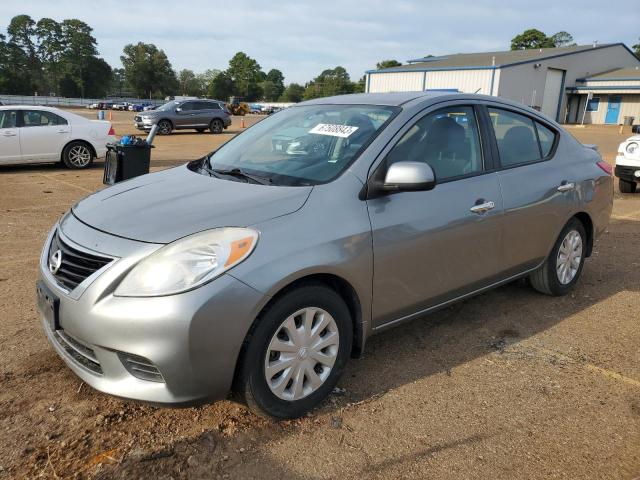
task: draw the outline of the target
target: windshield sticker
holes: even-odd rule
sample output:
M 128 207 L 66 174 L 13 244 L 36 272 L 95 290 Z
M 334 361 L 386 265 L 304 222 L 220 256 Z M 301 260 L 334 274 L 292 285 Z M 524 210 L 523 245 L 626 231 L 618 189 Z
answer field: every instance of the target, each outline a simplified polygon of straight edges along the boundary
M 309 133 L 339 137 L 343 138 L 347 138 L 355 132 L 359 128 L 354 126 L 334 124 L 327 124 L 321 123 L 310 129 Z

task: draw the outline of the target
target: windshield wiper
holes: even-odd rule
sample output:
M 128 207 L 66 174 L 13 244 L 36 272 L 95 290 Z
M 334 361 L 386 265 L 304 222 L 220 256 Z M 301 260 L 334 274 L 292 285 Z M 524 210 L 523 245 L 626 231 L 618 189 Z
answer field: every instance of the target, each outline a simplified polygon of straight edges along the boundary
M 238 168 L 228 169 L 217 169 L 209 167 L 206 164 L 202 166 L 204 170 L 213 175 L 219 177 L 219 175 L 225 175 L 244 179 L 258 184 L 267 185 L 272 185 L 272 178 L 260 176 L 247 173 Z

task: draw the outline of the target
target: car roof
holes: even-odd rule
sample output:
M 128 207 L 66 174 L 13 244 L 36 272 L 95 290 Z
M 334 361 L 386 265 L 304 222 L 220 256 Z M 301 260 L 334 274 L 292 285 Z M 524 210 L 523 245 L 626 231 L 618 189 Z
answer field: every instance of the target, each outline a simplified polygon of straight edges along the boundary
M 439 97 L 445 95 L 451 95 L 450 91 L 416 91 L 412 92 L 371 93 L 350 94 L 319 98 L 303 102 L 298 105 L 331 104 L 343 104 L 347 105 L 352 104 L 377 105 L 399 106 L 417 99 L 422 98 L 426 99 Z

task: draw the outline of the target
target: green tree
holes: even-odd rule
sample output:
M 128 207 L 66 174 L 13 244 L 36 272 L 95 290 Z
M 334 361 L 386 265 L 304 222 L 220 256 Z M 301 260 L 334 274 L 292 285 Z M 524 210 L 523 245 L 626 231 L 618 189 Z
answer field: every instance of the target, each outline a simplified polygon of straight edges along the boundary
M 38 40 L 37 53 L 43 69 L 43 87 L 46 92 L 51 93 L 60 93 L 59 80 L 64 71 L 64 64 L 60 61 L 65 51 L 65 45 L 63 39 L 62 27 L 60 23 L 50 18 L 42 18 L 36 23 L 35 32 Z
M 279 100 L 285 102 L 291 102 L 296 103 L 302 101 L 304 95 L 305 87 L 296 83 L 290 83 L 285 89 L 282 95 Z
M 182 95 L 195 96 L 199 97 L 204 95 L 206 91 L 206 84 L 203 77 L 196 75 L 192 70 L 184 69 L 178 73 L 179 90 Z
M 259 84 L 265 79 L 265 77 L 258 62 L 247 55 L 243 52 L 237 52 L 229 63 L 229 67 L 226 72 L 231 78 L 235 86 L 235 94 L 241 97 L 246 101 L 253 101 L 258 99 L 262 94 L 262 90 Z
M 632 46 L 634 52 L 636 56 L 640 59 L 640 41 L 639 43 Z
M 575 46 L 576 44 L 573 39 L 572 35 L 565 31 L 560 31 L 549 37 L 554 46 L 557 47 Z
M 33 94 L 35 88 L 35 84 L 28 67 L 28 60 L 26 55 L 23 50 L 14 43 L 7 41 L 5 36 L 0 33 L 0 92 L 11 94 L 18 94 L 29 95 Z
M 24 67 L 27 70 L 22 72 L 23 77 L 25 82 L 37 88 L 41 81 L 41 66 L 37 55 L 36 34 L 36 23 L 29 15 L 19 15 L 12 18 L 7 29 L 10 44 L 12 44 L 12 49 L 17 48 L 23 51 L 24 56 L 20 55 L 25 62 Z M 13 52 L 15 56 L 18 52 Z
M 389 59 L 391 60 L 385 60 L 381 61 L 376 64 L 376 69 L 380 70 L 384 69 L 389 68 L 400 66 L 402 65 L 401 63 L 394 59 Z
M 216 99 L 221 100 L 226 102 L 230 96 L 234 95 L 235 87 L 234 81 L 227 72 L 221 72 L 212 80 L 207 89 L 207 96 Z
M 263 92 L 263 96 L 265 100 L 270 101 L 276 101 L 283 93 L 285 89 L 284 84 L 284 76 L 280 70 L 276 69 L 271 69 L 266 75 L 265 81 L 261 84 Z
M 62 42 L 64 46 L 64 52 L 61 57 L 66 75 L 76 86 L 76 95 L 87 96 L 87 78 L 93 77 L 91 73 L 88 69 L 96 65 L 97 57 L 97 42 L 92 33 L 92 29 L 88 24 L 76 19 L 68 19 L 61 22 Z M 109 68 L 109 79 L 110 81 L 111 72 Z
M 306 85 L 304 96 L 304 100 L 329 96 L 353 93 L 355 88 L 354 83 L 350 81 L 350 77 L 343 67 L 339 66 L 337 68 L 324 70 L 320 75 Z
M 544 48 L 551 48 L 555 46 L 552 40 L 539 30 L 535 29 L 529 29 L 511 39 L 511 50 L 533 49 Z
M 155 96 L 165 96 L 174 94 L 179 87 L 176 75 L 164 51 L 151 44 L 140 42 L 136 44 L 129 44 L 124 47 L 121 59 L 124 69 L 126 81 L 138 96 L 148 98 Z

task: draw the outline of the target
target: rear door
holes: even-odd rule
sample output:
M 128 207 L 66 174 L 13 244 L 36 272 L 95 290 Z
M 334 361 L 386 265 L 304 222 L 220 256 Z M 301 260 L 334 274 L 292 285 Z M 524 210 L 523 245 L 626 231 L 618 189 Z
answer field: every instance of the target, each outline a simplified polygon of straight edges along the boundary
M 402 192 L 367 201 L 372 228 L 374 256 L 373 309 L 375 327 L 404 318 L 490 284 L 495 280 L 500 268 L 502 201 L 497 175 L 492 170 L 491 152 L 480 138 L 480 126 L 477 111 L 472 105 L 460 104 L 428 111 L 415 121 L 403 128 L 396 137 L 394 146 L 389 147 L 380 169 L 401 161 L 422 161 L 430 164 L 436 173 L 437 184 L 432 191 Z
M 547 256 L 560 230 L 568 217 L 576 199 L 575 178 L 571 178 L 570 169 L 556 153 L 559 135 L 553 126 L 520 110 L 488 105 L 487 111 L 493 133 L 492 141 L 500 169 L 498 175 L 504 203 L 504 269 L 515 274 L 538 266 Z
M 6 164 L 19 162 L 21 158 L 20 139 L 20 132 L 17 126 L 18 118 L 18 114 L 17 110 L 0 110 L 0 164 Z
M 201 101 L 197 103 L 198 110 L 198 114 L 196 116 L 198 123 L 201 127 L 208 127 L 212 119 L 216 117 L 216 108 L 220 108 L 219 107 L 218 103 Z
M 20 141 L 23 161 L 28 162 L 37 162 L 56 161 L 60 160 L 63 147 L 70 140 L 71 130 L 66 119 L 52 112 L 48 111 L 34 109 L 32 110 L 22 110 L 22 121 L 20 124 Z

